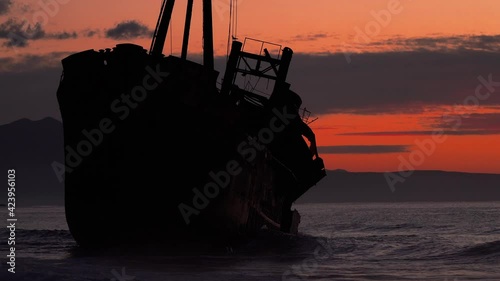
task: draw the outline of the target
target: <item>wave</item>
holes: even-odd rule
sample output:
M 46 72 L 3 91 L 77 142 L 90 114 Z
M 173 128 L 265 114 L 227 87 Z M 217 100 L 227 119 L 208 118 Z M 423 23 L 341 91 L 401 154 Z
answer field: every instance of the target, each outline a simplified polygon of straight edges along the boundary
M 260 232 L 256 238 L 236 244 L 228 244 L 227 246 L 201 245 L 197 243 L 180 243 L 176 246 L 166 245 L 122 245 L 117 248 L 111 247 L 97 251 L 79 248 L 69 230 L 32 230 L 16 229 L 16 244 L 26 252 L 35 252 L 39 250 L 69 254 L 73 256 L 87 257 L 92 256 L 112 256 L 126 254 L 131 256 L 144 255 L 163 255 L 167 253 L 166 257 L 184 257 L 204 255 L 214 257 L 219 256 L 223 257 L 230 253 L 233 257 L 262 258 L 287 257 L 285 259 L 303 259 L 313 255 L 317 249 L 321 249 L 322 253 L 327 250 L 331 253 L 345 253 L 354 251 L 356 245 L 351 238 L 333 238 L 303 234 L 293 235 L 269 230 Z M 8 229 L 1 229 L 0 236 L 4 237 L 8 236 Z M 8 246 L 4 244 L 0 246 L 0 250 L 5 250 Z
M 496 241 L 495 241 L 483 243 L 468 247 L 460 251 L 459 253 L 461 256 L 474 257 L 500 257 L 500 240 Z
M 236 253 L 254 255 L 278 255 L 299 256 L 304 256 L 314 252 L 317 247 L 323 245 L 328 245 L 333 241 L 328 238 L 319 236 L 315 236 L 304 234 L 293 235 L 272 231 L 261 231 L 257 238 L 249 241 L 249 242 L 238 245 L 233 249 Z
M 37 239 L 57 238 L 68 239 L 73 239 L 69 230 L 34 230 L 16 229 L 16 238 L 20 238 Z M 0 233 L 2 235 L 8 234 L 10 231 L 7 229 L 3 229 Z
M 493 229 L 491 230 L 485 231 L 484 234 L 500 234 L 500 229 Z
M 415 229 L 419 229 L 423 228 L 422 226 L 410 223 L 401 223 L 403 224 L 386 225 L 368 226 L 363 228 L 363 230 L 368 231 L 383 231 L 402 230 Z
M 73 238 L 71 234 L 68 230 L 30 230 L 16 229 L 15 239 L 17 247 L 25 249 L 30 248 L 36 249 L 37 248 L 59 248 L 70 247 L 76 245 L 76 243 Z M 0 236 L 5 237 L 9 236 L 10 230 L 4 229 L 0 232 Z M 7 249 L 9 246 L 5 243 L 0 244 L 0 249 Z

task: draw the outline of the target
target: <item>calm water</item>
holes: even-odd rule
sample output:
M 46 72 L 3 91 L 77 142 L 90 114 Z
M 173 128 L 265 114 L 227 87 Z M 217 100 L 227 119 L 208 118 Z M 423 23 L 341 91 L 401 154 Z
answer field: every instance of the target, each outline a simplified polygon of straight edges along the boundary
M 240 281 L 251 280 L 259 281 L 274 280 L 388 280 L 500 280 L 500 202 L 494 203 L 419 203 L 397 204 L 307 204 L 295 206 L 302 213 L 301 234 L 296 237 L 265 232 L 254 242 L 237 249 L 230 249 L 215 253 L 189 253 L 173 255 L 150 250 L 145 250 L 131 256 L 119 251 L 94 256 L 80 253 L 65 225 L 64 209 L 60 207 L 38 207 L 18 210 L 17 254 L 16 275 L 7 273 L 6 229 L 0 230 L 1 252 L 0 280 L 45 280 L 49 281 L 78 280 L 152 281 L 157 280 L 236 280 Z M 6 211 L 2 210 L 2 217 L 6 219 Z

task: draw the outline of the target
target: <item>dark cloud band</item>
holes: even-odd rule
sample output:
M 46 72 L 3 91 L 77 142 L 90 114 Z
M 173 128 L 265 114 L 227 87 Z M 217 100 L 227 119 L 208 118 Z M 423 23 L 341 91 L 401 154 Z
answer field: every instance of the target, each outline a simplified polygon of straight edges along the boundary
M 126 21 L 119 23 L 114 27 L 106 31 L 106 37 L 114 39 L 130 39 L 142 37 L 148 37 L 152 36 L 153 31 L 146 26 L 139 22 L 134 20 Z
M 318 147 L 319 153 L 326 154 L 377 154 L 394 153 L 398 153 L 409 152 L 410 146 L 402 145 L 358 145 L 356 146 L 324 146 Z

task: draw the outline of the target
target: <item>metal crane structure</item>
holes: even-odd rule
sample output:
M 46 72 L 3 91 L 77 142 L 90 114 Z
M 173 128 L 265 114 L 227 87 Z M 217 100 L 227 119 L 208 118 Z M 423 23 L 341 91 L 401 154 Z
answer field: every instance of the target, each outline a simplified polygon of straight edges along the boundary
M 155 57 L 160 57 L 163 55 L 163 51 L 173 11 L 175 4 L 175 0 L 164 0 L 161 9 L 150 50 L 150 54 Z M 212 6 L 212 0 L 203 0 L 203 59 L 204 66 L 210 69 L 214 69 L 213 25 Z M 194 0 L 187 0 L 187 8 L 185 24 L 181 58 L 187 59 L 188 48 Z

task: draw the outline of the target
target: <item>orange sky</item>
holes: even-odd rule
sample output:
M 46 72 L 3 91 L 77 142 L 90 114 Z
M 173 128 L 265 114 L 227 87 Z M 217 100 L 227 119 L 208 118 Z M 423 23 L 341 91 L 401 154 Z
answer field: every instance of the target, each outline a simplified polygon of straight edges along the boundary
M 430 133 L 425 133 L 434 130 L 445 131 L 445 128 L 431 128 L 427 122 L 428 118 L 440 118 L 443 110 L 432 110 L 423 114 L 400 114 L 370 115 L 335 114 L 322 116 L 310 126 L 317 132 L 318 145 L 322 146 L 383 145 L 403 145 L 408 146 L 408 150 L 403 152 L 376 154 L 326 154 L 324 158 L 329 167 L 346 169 L 350 171 L 388 171 L 397 170 L 402 162 L 400 156 L 411 163 L 410 154 L 424 152 L 424 158 L 413 163 L 413 168 L 419 170 L 435 170 L 460 171 L 487 173 L 498 173 L 500 169 L 500 135 L 445 135 L 437 142 Z M 394 132 L 393 134 L 355 135 L 357 133 L 365 133 L 367 132 Z M 419 131 L 423 133 L 408 134 L 407 131 Z M 500 113 L 500 107 L 489 111 Z M 495 128 L 500 129 L 500 123 Z M 427 144 L 424 146 L 418 146 L 423 143 Z
M 383 43 L 388 39 L 402 38 L 484 35 L 496 35 L 500 28 L 498 13 L 500 9 L 500 0 L 453 0 L 447 1 L 425 0 L 323 0 L 307 1 L 285 0 L 239 0 L 239 38 L 253 37 L 289 46 L 297 53 L 336 53 L 344 51 L 357 52 L 375 52 L 404 50 L 404 46 Z M 403 145 L 409 147 L 410 151 L 395 153 L 363 154 L 324 154 L 329 169 L 339 168 L 354 171 L 382 171 L 397 170 L 400 163 L 400 156 L 408 158 L 415 149 L 415 141 L 426 139 L 430 135 L 401 135 L 397 136 L 345 135 L 351 133 L 401 131 L 424 131 L 430 129 L 427 119 L 440 116 L 443 109 L 432 109 L 422 114 L 380 114 L 370 115 L 338 114 L 322 115 L 312 126 L 316 129 L 318 142 L 320 146 L 353 145 Z M 98 31 L 99 36 L 62 40 L 39 40 L 30 42 L 31 48 L 1 48 L 3 57 L 14 57 L 29 54 L 46 54 L 54 52 L 71 52 L 112 47 L 119 42 L 104 37 L 104 31 L 125 20 L 137 20 L 153 30 L 157 19 L 161 0 L 134 1 L 130 0 L 76 0 L 62 1 L 55 13 L 49 16 L 43 27 L 48 32 L 75 31 L 80 34 L 89 30 Z M 500 173 L 500 134 L 485 135 L 449 135 L 445 142 L 437 145 L 436 151 L 414 168 L 477 172 Z M 217 55 L 225 55 L 229 15 L 228 0 L 214 0 L 215 47 Z M 35 15 L 41 8 L 38 0 L 19 0 L 9 13 L 0 17 L 2 21 L 11 18 L 25 19 L 31 22 L 39 21 Z M 173 50 L 168 40 L 164 53 L 178 55 L 180 51 L 186 1 L 178 0 L 173 21 Z M 201 1 L 196 1 L 190 50 L 193 54 L 201 51 Z M 390 13 L 390 18 L 384 26 L 380 25 L 371 34 L 366 32 L 375 21 L 374 13 L 380 15 Z M 121 41 L 136 43 L 149 49 L 151 38 L 146 37 Z M 357 29 L 365 31 L 370 42 L 360 42 L 356 36 Z M 500 109 L 495 108 L 492 113 L 500 113 Z M 480 107 L 478 112 L 484 112 L 486 108 Z M 27 4 L 23 9 L 19 3 Z M 464 89 L 465 93 L 475 89 Z
M 440 35 L 475 34 L 495 34 L 500 28 L 500 20 L 496 20 L 500 9 L 500 2 L 495 0 L 462 0 L 444 1 L 424 0 L 414 1 L 408 0 L 321 0 L 311 1 L 275 0 L 271 1 L 261 0 L 239 0 L 239 38 L 256 37 L 290 46 L 297 52 L 335 52 L 341 50 L 346 46 L 350 50 L 364 50 L 366 44 L 355 41 L 356 28 L 364 30 L 374 18 L 372 12 L 390 11 L 388 7 L 394 1 L 397 13 L 391 13 L 390 21 L 369 39 L 378 42 L 396 36 L 413 37 Z M 48 31 L 83 31 L 87 29 L 105 29 L 127 19 L 137 20 L 153 29 L 156 23 L 161 0 L 136 1 L 128 0 L 111 0 L 107 1 L 93 0 L 59 0 L 68 4 L 59 4 L 57 9 L 51 9 L 60 12 L 50 14 L 44 27 Z M 113 45 L 116 41 L 100 38 L 93 40 L 68 40 L 62 43 L 54 40 L 50 42 L 37 42 L 36 52 L 51 52 L 55 50 L 67 51 L 69 48 L 75 51 L 85 48 L 103 48 Z M 225 54 L 229 11 L 228 7 L 229 0 L 214 0 L 214 18 L 215 40 L 218 54 Z M 177 0 L 173 21 L 174 53 L 180 52 L 185 9 L 185 1 Z M 193 19 L 192 52 L 200 52 L 201 45 L 201 1 L 196 1 Z M 12 15 L 33 22 L 41 21 L 35 12 L 21 14 L 13 8 Z M 327 36 L 314 41 L 293 40 L 298 36 L 304 36 L 323 33 Z M 41 9 L 38 0 L 18 0 L 19 3 L 27 3 L 35 11 Z M 150 38 L 129 40 L 149 48 Z

